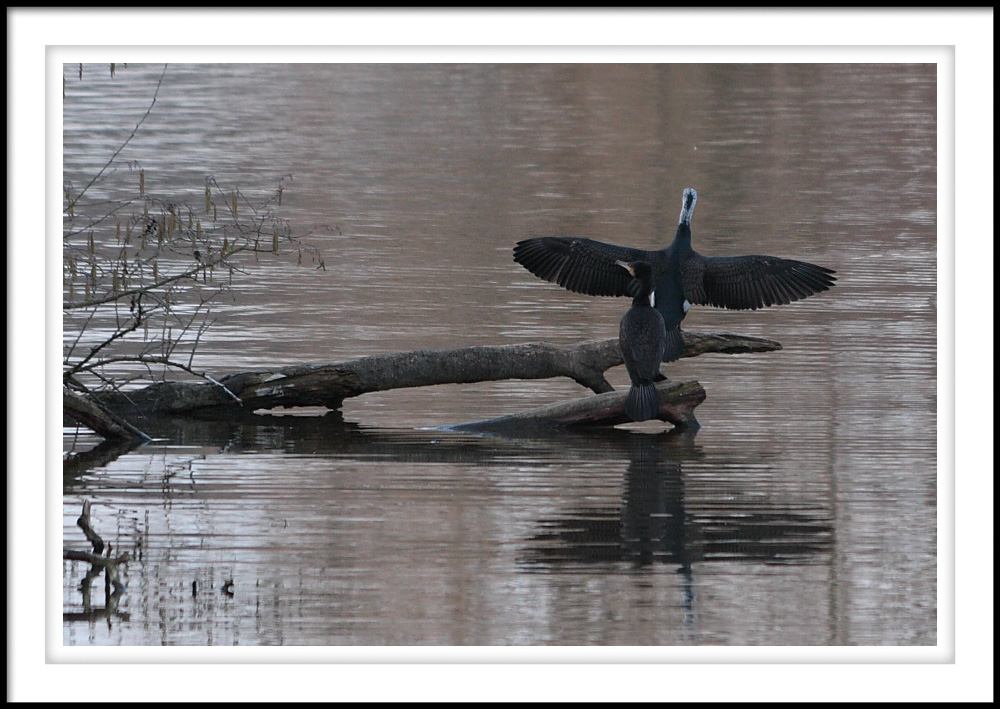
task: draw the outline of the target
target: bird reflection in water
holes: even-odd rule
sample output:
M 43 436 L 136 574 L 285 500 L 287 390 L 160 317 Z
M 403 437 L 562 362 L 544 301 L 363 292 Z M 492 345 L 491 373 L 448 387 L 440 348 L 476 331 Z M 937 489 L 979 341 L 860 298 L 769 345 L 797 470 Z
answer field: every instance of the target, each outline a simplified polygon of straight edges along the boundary
M 706 476 L 693 481 L 683 470 L 684 461 L 704 461 L 704 452 L 693 444 L 692 433 L 670 432 L 654 435 L 630 433 L 614 441 L 628 457 L 621 508 L 581 508 L 537 523 L 544 530 L 531 537 L 520 560 L 522 571 L 541 573 L 565 573 L 575 568 L 588 573 L 648 573 L 660 565 L 671 566 L 683 578 L 681 605 L 686 626 L 696 621 L 696 572 L 702 564 L 724 562 L 779 564 L 813 564 L 827 561 L 833 545 L 832 513 L 822 505 L 802 505 L 779 499 L 773 489 L 763 494 L 742 494 L 760 491 L 734 489 L 732 476 L 719 483 Z

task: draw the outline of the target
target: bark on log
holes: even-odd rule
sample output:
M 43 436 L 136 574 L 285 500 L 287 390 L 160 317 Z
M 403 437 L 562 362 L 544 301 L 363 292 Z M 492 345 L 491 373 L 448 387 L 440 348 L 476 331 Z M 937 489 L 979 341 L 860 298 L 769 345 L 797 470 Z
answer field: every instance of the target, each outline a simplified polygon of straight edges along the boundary
M 471 347 L 453 350 L 417 351 L 371 356 L 336 364 L 302 365 L 234 374 L 220 379 L 228 391 L 216 385 L 203 383 L 157 383 L 127 395 L 112 391 L 99 395 L 98 400 L 106 408 L 123 416 L 192 413 L 230 414 L 277 407 L 323 406 L 332 409 L 339 409 L 344 399 L 372 392 L 400 388 L 509 379 L 540 379 L 566 376 L 599 394 L 614 391 L 603 375 L 605 370 L 623 363 L 616 338 L 565 345 L 535 343 L 501 346 Z M 697 333 L 684 331 L 685 358 L 710 352 L 723 353 L 765 352 L 782 349 L 776 341 L 725 333 Z M 230 392 L 238 397 L 242 403 L 235 401 Z
M 447 431 L 509 433 L 527 429 L 589 426 L 611 426 L 631 422 L 623 411 L 628 391 L 614 391 L 584 398 L 561 402 L 498 418 L 446 427 Z M 697 381 L 665 381 L 656 385 L 660 400 L 659 420 L 671 423 L 678 429 L 699 427 L 693 409 L 706 399 L 706 391 Z

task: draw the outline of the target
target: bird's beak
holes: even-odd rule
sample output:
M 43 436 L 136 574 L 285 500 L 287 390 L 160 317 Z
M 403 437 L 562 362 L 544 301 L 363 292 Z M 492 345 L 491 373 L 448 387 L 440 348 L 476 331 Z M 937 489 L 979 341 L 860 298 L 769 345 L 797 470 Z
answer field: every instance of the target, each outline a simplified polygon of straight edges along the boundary
M 635 276 L 634 269 L 629 263 L 620 260 L 616 260 L 616 264 L 624 268 L 628 271 L 630 275 Z

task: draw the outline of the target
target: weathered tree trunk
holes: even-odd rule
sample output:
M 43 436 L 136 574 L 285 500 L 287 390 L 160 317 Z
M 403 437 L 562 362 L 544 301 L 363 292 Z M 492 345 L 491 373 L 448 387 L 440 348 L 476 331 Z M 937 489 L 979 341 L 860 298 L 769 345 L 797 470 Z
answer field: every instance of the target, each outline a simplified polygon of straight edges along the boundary
M 538 379 L 566 376 L 599 394 L 614 392 L 604 376 L 604 371 L 623 363 L 616 338 L 564 346 L 545 343 L 476 347 L 435 351 L 418 351 L 372 356 L 335 364 L 303 365 L 234 374 L 219 380 L 225 388 L 209 383 L 158 383 L 127 394 L 111 392 L 97 396 L 99 403 L 119 416 L 146 415 L 247 412 L 262 408 L 315 406 L 339 409 L 344 399 L 372 392 L 399 388 L 512 379 Z M 763 352 L 781 349 L 781 345 L 774 341 L 725 333 L 701 333 L 684 332 L 685 358 L 710 352 L 725 353 Z

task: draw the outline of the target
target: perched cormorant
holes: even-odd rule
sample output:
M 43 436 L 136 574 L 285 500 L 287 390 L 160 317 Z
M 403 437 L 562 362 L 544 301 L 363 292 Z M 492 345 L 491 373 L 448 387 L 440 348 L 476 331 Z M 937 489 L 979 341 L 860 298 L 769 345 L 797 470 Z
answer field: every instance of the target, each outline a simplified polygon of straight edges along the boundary
M 667 333 L 663 318 L 654 306 L 656 298 L 653 288 L 653 276 L 650 264 L 643 261 L 632 262 L 616 261 L 617 265 L 622 267 L 635 281 L 633 288 L 635 293 L 632 305 L 621 320 L 619 343 L 624 362 L 631 379 L 631 387 L 626 400 L 625 409 L 627 416 L 635 421 L 644 421 L 655 417 L 659 410 L 659 397 L 653 382 L 664 378 L 659 371 L 667 345 Z
M 668 362 L 680 358 L 683 348 L 679 327 L 691 304 L 708 305 L 731 309 L 754 309 L 779 304 L 785 304 L 831 288 L 834 284 L 833 270 L 805 262 L 760 255 L 725 257 L 705 257 L 692 250 L 690 221 L 697 198 L 696 190 L 684 189 L 681 214 L 674 241 L 666 249 L 651 251 L 614 245 L 583 238 L 561 237 L 541 237 L 519 241 L 514 248 L 514 260 L 537 276 L 573 291 L 591 295 L 618 296 L 633 295 L 634 281 L 617 263 L 647 261 L 651 267 L 657 309 L 663 317 L 667 333 L 667 342 L 663 361 Z

